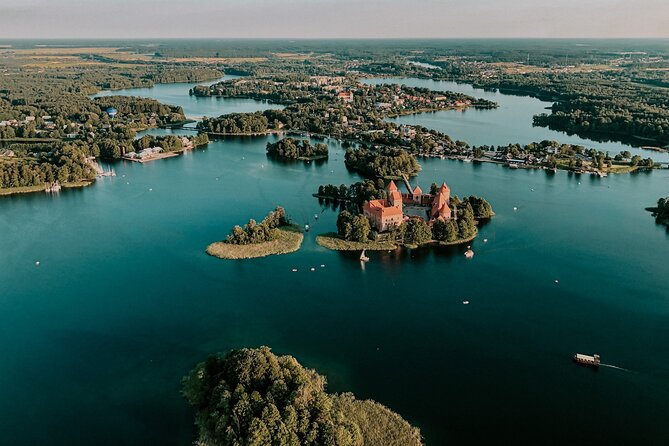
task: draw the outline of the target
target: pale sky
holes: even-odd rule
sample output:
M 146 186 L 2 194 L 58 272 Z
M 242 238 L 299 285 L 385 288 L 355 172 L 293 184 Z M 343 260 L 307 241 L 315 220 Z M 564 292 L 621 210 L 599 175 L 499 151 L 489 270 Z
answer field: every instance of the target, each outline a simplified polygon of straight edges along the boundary
M 669 0 L 104 0 L 0 0 L 0 38 L 68 38 L 73 37 L 124 38 L 195 37 L 246 38 L 398 38 L 403 37 L 438 38 L 477 37 L 669 37 Z

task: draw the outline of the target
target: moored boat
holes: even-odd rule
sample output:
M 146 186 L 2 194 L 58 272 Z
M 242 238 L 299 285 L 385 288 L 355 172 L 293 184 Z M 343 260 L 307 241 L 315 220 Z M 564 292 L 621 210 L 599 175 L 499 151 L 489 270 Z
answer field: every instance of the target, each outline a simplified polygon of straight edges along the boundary
M 360 261 L 365 262 L 369 261 L 369 257 L 366 256 L 366 253 L 364 249 L 363 249 L 360 256 Z

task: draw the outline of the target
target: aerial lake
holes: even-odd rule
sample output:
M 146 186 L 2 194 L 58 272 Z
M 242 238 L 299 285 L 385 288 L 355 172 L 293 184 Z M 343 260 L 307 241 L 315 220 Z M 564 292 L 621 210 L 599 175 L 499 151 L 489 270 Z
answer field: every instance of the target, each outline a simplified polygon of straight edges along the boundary
M 465 246 L 368 253 L 372 260 L 362 266 L 356 253 L 334 253 L 315 244 L 316 234 L 334 230 L 337 212 L 311 196 L 321 183 L 348 184 L 360 179 L 345 169 L 341 144 L 329 140 L 330 160 L 305 164 L 268 160 L 264 146 L 276 137 L 214 139 L 205 149 L 146 164 L 119 162 L 113 165 L 118 177 L 100 179 L 92 187 L 49 194 L 0 197 L 0 423 L 2 443 L 17 445 L 190 445 L 195 438 L 194 415 L 180 396 L 180 378 L 209 354 L 242 347 L 269 346 L 326 375 L 330 391 L 346 391 L 384 403 L 421 429 L 428 445 L 464 445 L 488 443 L 589 444 L 591 439 L 610 444 L 667 444 L 669 440 L 669 290 L 666 283 L 669 234 L 643 209 L 668 194 L 669 169 L 600 178 L 439 159 L 420 159 L 423 169 L 411 182 L 425 189 L 433 182 L 447 181 L 454 194 L 485 196 L 497 213 L 472 244 L 474 259 L 464 258 Z M 531 116 L 547 106 L 537 99 L 478 91 L 464 85 L 441 83 L 442 87 L 500 102 L 500 110 L 433 113 L 401 117 L 399 121 L 434 128 L 474 144 L 502 144 L 550 139 L 599 147 L 613 154 L 628 147 L 614 143 L 597 143 L 532 126 Z M 295 222 L 312 227 L 298 253 L 244 261 L 223 261 L 204 254 L 207 244 L 224 238 L 233 225 L 260 218 L 277 205 L 283 205 Z M 189 97 L 190 83 L 121 91 L 181 106 L 191 117 L 267 109 L 271 105 L 254 101 Z M 576 353 L 600 354 L 605 365 L 597 371 L 575 365 L 570 358 Z M 405 83 L 436 88 L 430 81 L 402 79 Z M 664 159 L 645 150 L 643 156 Z

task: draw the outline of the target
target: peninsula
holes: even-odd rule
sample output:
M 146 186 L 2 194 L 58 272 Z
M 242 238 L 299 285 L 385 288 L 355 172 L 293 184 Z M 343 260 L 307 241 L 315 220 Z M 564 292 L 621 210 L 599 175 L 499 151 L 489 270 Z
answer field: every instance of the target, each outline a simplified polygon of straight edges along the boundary
M 669 228 L 669 197 L 665 198 L 661 198 L 659 199 L 656 207 L 649 207 L 645 209 L 650 212 L 651 212 L 656 219 L 657 224 L 663 224 Z
M 351 393 L 334 394 L 326 391 L 326 378 L 315 371 L 305 368 L 292 356 L 276 356 L 267 346 L 258 348 L 234 350 L 224 355 L 210 356 L 206 361 L 196 366 L 183 380 L 183 395 L 197 412 L 196 421 L 201 445 L 327 445 L 350 446 L 362 445 L 377 446 L 399 445 L 406 446 L 421 446 L 423 442 L 419 429 L 412 426 L 399 415 L 381 404 L 371 400 L 359 400 Z

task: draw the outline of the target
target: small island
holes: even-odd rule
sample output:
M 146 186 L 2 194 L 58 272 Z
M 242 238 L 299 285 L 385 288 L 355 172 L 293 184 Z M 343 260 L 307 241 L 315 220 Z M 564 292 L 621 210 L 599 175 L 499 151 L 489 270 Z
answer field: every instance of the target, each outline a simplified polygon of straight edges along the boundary
M 480 221 L 492 218 L 494 214 L 491 206 L 484 198 L 470 196 L 461 200 L 456 196 L 451 197 L 449 187 L 444 183 L 440 186 L 433 182 L 429 193 L 425 194 L 418 185 L 413 189 L 405 175 L 404 180 L 409 193 L 400 193 L 393 180 L 384 190 L 382 180 L 378 183 L 368 180 L 361 183 L 356 183 L 350 187 L 328 185 L 319 187 L 319 194 L 313 194 L 321 199 L 331 200 L 341 203 L 344 208 L 340 213 L 337 220 L 337 233 L 323 234 L 317 237 L 317 243 L 328 249 L 345 251 L 362 250 L 391 250 L 401 246 L 412 248 L 427 244 L 444 245 L 455 245 L 472 241 L 478 234 L 477 226 Z
M 656 207 L 649 207 L 645 209 L 650 212 L 655 217 L 658 224 L 663 224 L 669 228 L 669 197 L 665 198 L 661 198 L 659 199 Z
M 282 159 L 307 161 L 311 160 L 324 159 L 328 158 L 328 146 L 323 143 L 318 143 L 313 145 L 307 140 L 297 140 L 293 138 L 287 137 L 275 143 L 267 143 L 266 148 L 268 155 L 272 157 Z
M 282 207 L 278 207 L 273 211 L 271 211 L 263 221 L 259 223 L 252 219 L 243 227 L 236 225 L 225 240 L 213 243 L 207 247 L 206 251 L 209 255 L 223 259 L 245 259 L 265 257 L 271 255 L 287 254 L 297 251 L 300 247 L 304 237 L 300 227 L 291 223 L 285 216 L 285 211 Z

